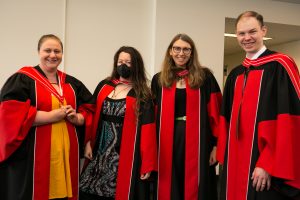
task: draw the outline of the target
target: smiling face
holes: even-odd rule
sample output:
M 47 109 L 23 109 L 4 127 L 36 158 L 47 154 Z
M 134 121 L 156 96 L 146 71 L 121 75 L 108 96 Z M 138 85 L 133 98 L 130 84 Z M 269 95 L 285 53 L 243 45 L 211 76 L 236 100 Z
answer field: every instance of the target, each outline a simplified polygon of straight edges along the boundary
M 176 65 L 176 66 L 181 67 L 186 67 L 186 65 L 191 57 L 191 45 L 188 43 L 180 39 L 179 39 L 173 43 L 173 45 L 169 51 L 170 55 L 173 59 Z
M 63 53 L 62 51 L 62 47 L 60 43 L 60 42 L 55 39 L 51 38 L 47 38 L 49 39 L 44 40 L 39 49 L 40 65 L 40 67 L 48 71 L 55 71 L 61 62 Z
M 263 38 L 266 34 L 267 30 L 265 26 L 262 26 L 256 18 L 252 17 L 242 17 L 237 24 L 236 29 L 237 39 L 240 46 L 244 49 L 247 54 L 254 54 L 260 50 L 264 44 L 263 43 Z

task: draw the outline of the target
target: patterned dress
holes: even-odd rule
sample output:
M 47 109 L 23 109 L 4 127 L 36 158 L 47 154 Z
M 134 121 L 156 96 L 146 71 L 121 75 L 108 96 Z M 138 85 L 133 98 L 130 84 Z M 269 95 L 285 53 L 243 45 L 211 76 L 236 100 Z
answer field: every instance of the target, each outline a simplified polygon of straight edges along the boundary
M 111 99 L 107 97 L 104 101 L 103 106 L 101 118 L 102 118 L 101 123 L 102 123 L 101 130 L 97 130 L 101 133 L 98 135 L 97 142 L 99 142 L 99 147 L 95 153 L 94 151 L 94 158 L 88 165 L 82 174 L 80 178 L 80 190 L 86 193 L 93 194 L 100 196 L 109 197 L 114 197 L 116 189 L 116 181 L 118 169 L 120 149 L 121 136 L 126 106 L 125 98 L 123 99 Z

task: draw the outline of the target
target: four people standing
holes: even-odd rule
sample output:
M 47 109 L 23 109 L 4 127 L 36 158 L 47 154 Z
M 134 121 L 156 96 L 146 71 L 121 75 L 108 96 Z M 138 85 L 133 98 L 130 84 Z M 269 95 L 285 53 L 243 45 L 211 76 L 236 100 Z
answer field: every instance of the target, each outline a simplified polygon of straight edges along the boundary
M 194 42 L 188 35 L 182 34 L 178 34 L 173 38 L 166 51 L 162 67 L 162 71 L 153 77 L 151 86 L 157 108 L 156 123 L 159 145 L 158 192 L 157 196 L 159 200 L 208 199 L 213 200 L 217 200 L 217 184 L 215 167 L 216 161 L 216 145 L 218 133 L 219 109 L 221 106 L 221 93 L 218 85 L 210 70 L 200 65 L 196 48 Z
M 78 184 L 80 188 L 80 199 L 131 199 L 186 200 L 203 199 L 218 200 L 215 166 L 218 159 L 223 166 L 221 181 L 220 200 L 273 200 L 300 199 L 300 160 L 297 155 L 300 151 L 298 130 L 300 129 L 300 81 L 298 69 L 292 58 L 284 54 L 271 51 L 264 46 L 263 39 L 267 31 L 261 15 L 253 11 L 241 13 L 236 22 L 237 40 L 246 53 L 246 59 L 229 74 L 224 90 L 223 101 L 219 86 L 210 70 L 200 65 L 194 41 L 186 34 L 177 34 L 168 46 L 163 63 L 162 70 L 153 77 L 151 85 L 152 94 L 148 87 L 142 57 L 135 48 L 126 46 L 120 48 L 115 54 L 113 70 L 111 76 L 100 82 L 96 88 L 93 97 L 81 82 L 57 69 L 62 60 L 63 44 L 56 35 L 43 35 L 37 45 L 41 63 L 34 67 L 23 67 L 6 81 L 0 93 L 0 178 L 4 185 L 0 187 L 1 199 L 78 199 Z M 85 136 L 85 156 L 88 160 L 78 183 L 79 169 L 79 141 Z M 157 194 L 154 196 L 152 183 L 154 171 L 158 171 L 157 184 Z
M 299 157 L 300 147 L 298 143 L 300 139 L 300 82 L 298 69 L 292 58 L 284 54 L 274 52 L 266 48 L 263 42 L 263 38 L 267 31 L 261 15 L 253 11 L 243 12 L 237 19 L 236 24 L 237 41 L 246 53 L 246 57 L 242 64 L 232 70 L 227 79 L 224 91 L 220 123 L 222 124 L 218 147 L 218 159 L 224 166 L 221 182 L 221 199 L 236 200 L 277 200 L 300 199 L 300 161 Z

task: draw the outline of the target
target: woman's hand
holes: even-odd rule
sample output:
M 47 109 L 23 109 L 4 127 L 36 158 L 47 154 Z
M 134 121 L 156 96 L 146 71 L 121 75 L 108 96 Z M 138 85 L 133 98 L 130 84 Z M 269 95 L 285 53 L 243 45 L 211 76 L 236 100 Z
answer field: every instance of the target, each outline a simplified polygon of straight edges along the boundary
M 92 160 L 93 159 L 92 150 L 90 143 L 90 141 L 88 141 L 85 147 L 84 157 L 90 160 Z
M 140 177 L 141 180 L 145 180 L 149 178 L 151 174 L 151 172 L 147 172 L 149 173 L 144 174 L 143 173 Z
M 214 146 L 210 154 L 209 163 L 210 166 L 214 165 L 217 161 L 216 156 L 216 152 L 217 148 L 218 147 Z
M 252 186 L 255 188 L 256 188 L 257 193 L 259 191 L 263 191 L 265 189 L 269 190 L 271 186 L 271 177 L 268 172 L 263 169 L 264 168 L 256 167 L 253 172 L 252 175 L 251 179 L 253 180 Z
M 37 113 L 33 124 L 34 126 L 38 126 L 48 124 L 57 122 L 63 119 L 67 116 L 66 111 L 64 108 L 58 108 L 60 109 L 55 109 L 48 112 L 46 111 L 37 111 Z
M 76 113 L 76 110 L 70 105 L 65 105 L 67 106 L 63 106 L 61 107 L 65 110 L 66 114 L 66 117 L 68 121 L 75 125 L 80 126 L 78 125 L 83 125 L 84 121 L 84 117 L 80 113 Z

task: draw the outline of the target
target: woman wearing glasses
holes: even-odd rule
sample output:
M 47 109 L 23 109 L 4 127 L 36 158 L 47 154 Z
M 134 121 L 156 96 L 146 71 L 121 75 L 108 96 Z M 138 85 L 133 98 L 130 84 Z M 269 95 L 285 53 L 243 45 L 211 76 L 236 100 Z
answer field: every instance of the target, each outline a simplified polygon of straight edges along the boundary
M 221 95 L 219 87 L 215 79 L 210 70 L 200 65 L 196 48 L 192 39 L 187 34 L 178 34 L 173 38 L 166 51 L 161 72 L 155 75 L 152 80 L 151 87 L 157 108 L 156 124 L 159 143 L 158 190 L 158 200 L 208 199 L 212 200 L 217 199 L 216 174 L 215 172 L 217 131 L 220 105 L 221 101 Z
M 149 178 L 152 171 L 157 171 L 157 150 L 155 130 L 154 111 L 154 106 L 151 100 L 150 89 L 148 88 L 143 61 L 139 52 L 133 47 L 123 46 L 115 53 L 114 60 L 114 65 L 111 76 L 99 83 L 94 93 L 94 97 L 96 100 L 96 109 L 93 124 L 93 136 L 86 146 L 85 155 L 90 161 L 80 177 L 80 200 L 96 199 L 107 200 L 111 199 L 124 200 L 146 200 L 150 198 L 149 191 L 150 182 L 145 180 Z

